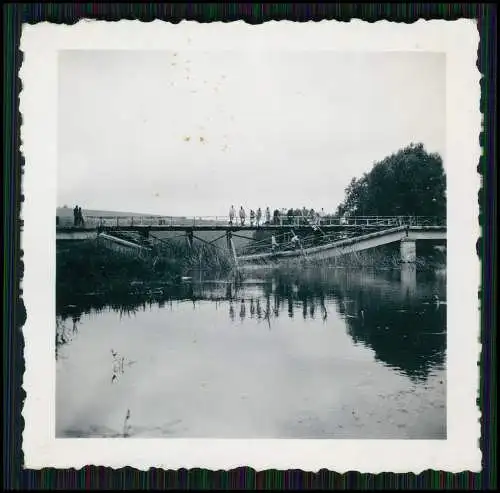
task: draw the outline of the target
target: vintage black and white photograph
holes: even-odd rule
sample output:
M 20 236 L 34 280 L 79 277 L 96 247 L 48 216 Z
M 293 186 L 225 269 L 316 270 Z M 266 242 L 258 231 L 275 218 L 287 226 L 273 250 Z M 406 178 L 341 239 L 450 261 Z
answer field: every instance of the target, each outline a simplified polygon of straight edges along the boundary
M 58 172 L 56 322 L 56 432 L 58 437 L 363 438 L 446 439 L 446 234 L 445 55 L 438 53 L 267 53 L 155 51 L 70 51 L 59 53 Z
M 53 325 L 53 432 L 55 439 L 116 439 L 108 443 L 128 443 L 145 439 L 294 439 L 305 442 L 365 440 L 423 442 L 429 451 L 448 442 L 459 421 L 450 418 L 449 395 L 456 391 L 449 361 L 457 363 L 450 335 L 461 315 L 449 312 L 450 283 L 471 270 L 449 270 L 456 238 L 457 196 L 457 150 L 450 152 L 453 122 L 447 114 L 452 96 L 449 87 L 450 60 L 443 50 L 405 49 L 273 49 L 262 40 L 255 46 L 225 44 L 224 49 L 197 41 L 191 29 L 182 44 L 120 49 L 117 42 L 95 49 L 76 43 L 56 50 L 52 92 L 55 100 L 52 152 L 55 181 L 52 193 Z M 469 235 L 467 219 L 464 215 L 462 234 Z

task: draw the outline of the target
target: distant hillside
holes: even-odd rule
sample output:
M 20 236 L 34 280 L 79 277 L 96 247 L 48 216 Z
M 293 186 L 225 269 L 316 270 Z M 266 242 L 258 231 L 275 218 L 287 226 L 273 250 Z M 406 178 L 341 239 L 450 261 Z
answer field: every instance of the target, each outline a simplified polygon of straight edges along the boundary
M 139 213 L 129 212 L 107 211 L 102 210 L 82 209 L 83 216 L 111 217 L 122 216 L 131 216 L 135 217 L 142 216 L 151 216 L 149 217 L 162 216 L 158 214 Z M 58 207 L 56 210 L 56 215 L 60 217 L 73 216 L 73 208 L 67 207 Z

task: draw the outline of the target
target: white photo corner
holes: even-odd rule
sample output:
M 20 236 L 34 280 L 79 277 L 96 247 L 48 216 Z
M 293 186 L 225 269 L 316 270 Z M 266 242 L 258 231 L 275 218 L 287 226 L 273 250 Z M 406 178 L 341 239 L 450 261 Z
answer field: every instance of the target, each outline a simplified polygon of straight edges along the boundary
M 476 67 L 479 34 L 474 20 L 421 20 L 413 24 L 323 21 L 318 23 L 270 22 L 254 26 L 242 22 L 201 24 L 195 22 L 81 21 L 71 26 L 46 23 L 22 26 L 21 151 L 25 160 L 22 247 L 24 254 L 23 300 L 26 305 L 23 450 L 26 468 L 80 468 L 84 466 L 230 469 L 237 467 L 343 471 L 419 473 L 428 469 L 456 472 L 481 470 L 479 393 L 480 321 L 480 264 L 475 245 L 480 236 L 477 167 L 481 154 L 480 73 Z

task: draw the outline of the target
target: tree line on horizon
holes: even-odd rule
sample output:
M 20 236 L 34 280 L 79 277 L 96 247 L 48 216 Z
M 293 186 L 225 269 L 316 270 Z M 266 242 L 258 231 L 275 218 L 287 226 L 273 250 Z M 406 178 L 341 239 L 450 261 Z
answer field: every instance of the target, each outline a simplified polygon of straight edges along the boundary
M 433 216 L 442 220 L 446 218 L 446 177 L 441 156 L 437 153 L 427 153 L 422 143 L 414 144 L 413 143 L 380 161 L 374 163 L 372 169 L 364 174 L 359 178 L 353 177 L 345 190 L 345 197 L 336 210 L 336 216 Z

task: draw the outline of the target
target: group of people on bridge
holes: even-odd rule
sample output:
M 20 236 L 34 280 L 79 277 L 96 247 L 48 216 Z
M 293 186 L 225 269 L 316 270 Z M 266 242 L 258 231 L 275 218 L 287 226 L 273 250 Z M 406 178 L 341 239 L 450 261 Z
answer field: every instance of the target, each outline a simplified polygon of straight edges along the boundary
M 260 207 L 255 211 L 250 208 L 249 215 L 249 222 L 250 226 L 257 226 L 273 224 L 278 225 L 287 224 L 291 225 L 295 224 L 310 225 L 317 228 L 321 220 L 325 215 L 324 209 L 321 209 L 321 212 L 315 212 L 313 208 L 309 210 L 304 207 L 300 210 L 288 209 L 274 210 L 271 220 L 271 212 L 269 207 L 266 207 L 263 220 L 263 213 Z M 238 220 L 236 211 L 234 205 L 231 205 L 229 212 L 229 225 L 237 224 Z M 241 205 L 238 214 L 240 225 L 244 226 L 247 218 L 246 211 Z
M 259 207 L 256 212 L 250 208 L 249 216 L 250 226 L 257 225 L 255 226 L 260 227 L 262 223 L 263 215 L 261 208 Z M 237 224 L 236 211 L 233 204 L 229 211 L 229 225 Z M 246 219 L 246 214 L 245 209 L 241 206 L 238 213 L 240 221 L 240 225 L 244 227 Z M 266 206 L 265 215 L 265 220 L 264 224 L 270 224 L 271 220 L 271 215 L 270 208 Z
M 77 227 L 84 226 L 84 221 L 81 207 L 80 207 L 76 204 L 73 210 L 74 222 L 74 226 Z

